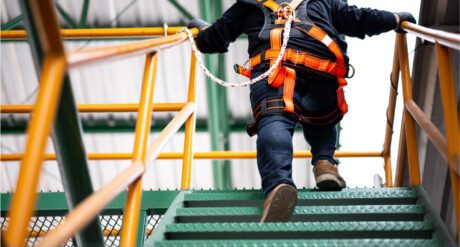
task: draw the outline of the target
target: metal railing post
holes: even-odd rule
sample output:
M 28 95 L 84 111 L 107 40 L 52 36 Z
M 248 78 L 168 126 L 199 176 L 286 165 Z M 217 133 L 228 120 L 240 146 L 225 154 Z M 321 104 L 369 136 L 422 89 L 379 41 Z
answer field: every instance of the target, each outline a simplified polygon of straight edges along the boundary
M 458 241 L 460 241 L 460 213 L 459 209 L 460 205 L 459 198 L 459 177 L 458 170 L 460 167 L 460 133 L 459 118 L 455 93 L 452 67 L 448 48 L 442 46 L 438 43 L 436 43 L 436 48 L 439 72 L 438 70 L 441 95 L 443 105 L 444 121 L 446 131 L 448 163 L 455 169 L 450 168 L 450 174 L 452 194 L 455 210 L 457 225 L 457 233 Z
M 34 16 L 37 21 L 41 43 L 46 49 L 44 50 L 45 56 L 40 77 L 40 88 L 27 133 L 27 141 L 24 156 L 21 163 L 21 167 L 17 184 L 16 192 L 13 197 L 10 214 L 10 224 L 4 237 L 5 244 L 8 246 L 23 246 L 26 237 L 28 224 L 34 210 L 37 195 L 36 190 L 47 141 L 53 125 L 59 102 L 62 88 L 62 83 L 65 72 L 66 64 L 64 50 L 59 36 L 58 27 L 58 23 L 55 15 L 52 0 L 38 2 L 36 1 L 26 2 L 22 3 L 32 10 Z
M 404 115 L 406 138 L 407 147 L 409 163 L 409 167 L 410 185 L 414 186 L 421 184 L 419 164 L 417 143 L 416 138 L 415 126 L 415 122 L 411 115 L 405 107 L 404 109 Z M 408 57 L 406 34 L 398 33 L 397 38 L 398 43 L 400 64 L 403 86 L 404 102 L 406 102 L 413 99 L 412 92 L 412 80 L 410 75 Z
M 388 187 L 392 187 L 393 185 L 392 171 L 391 156 L 391 147 L 393 132 L 394 118 L 397 96 L 398 92 L 399 76 L 400 67 L 399 63 L 398 42 L 395 41 L 395 45 L 393 63 L 392 72 L 390 77 L 391 83 L 390 91 L 389 102 L 387 110 L 387 122 L 385 134 L 385 138 L 383 150 L 384 161 L 385 179 L 386 177 L 385 186 Z
M 194 112 L 189 118 L 186 123 L 185 135 L 184 146 L 184 156 L 182 170 L 182 174 L 181 189 L 183 190 L 190 189 L 191 179 L 191 173 L 193 162 L 193 155 L 194 157 L 193 148 L 193 137 L 195 133 L 196 119 L 196 112 Z M 192 50 L 191 56 L 190 73 L 189 80 L 188 97 L 187 101 L 190 102 L 195 103 L 196 93 L 196 59 Z
M 132 161 L 134 165 L 137 161 L 145 166 L 145 162 L 148 138 L 149 137 L 153 107 L 153 99 L 155 80 L 157 69 L 158 56 L 155 52 L 146 56 L 144 75 L 141 94 L 140 105 L 136 127 L 135 141 Z M 121 242 L 121 246 L 136 246 L 137 233 L 139 224 L 140 209 L 142 196 L 142 176 L 129 186 L 123 218 Z M 138 239 L 138 241 L 143 241 L 143 239 Z

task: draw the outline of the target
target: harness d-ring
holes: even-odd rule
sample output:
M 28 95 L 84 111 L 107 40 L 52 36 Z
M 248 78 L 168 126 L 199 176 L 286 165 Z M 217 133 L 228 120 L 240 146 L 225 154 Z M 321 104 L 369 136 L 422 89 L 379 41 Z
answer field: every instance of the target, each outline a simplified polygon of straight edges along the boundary
M 353 65 L 351 64 L 349 64 L 349 68 L 350 68 L 347 72 L 347 76 L 344 78 L 353 78 L 355 74 L 356 71 Z M 353 74 L 349 75 L 350 71 L 351 68 L 352 73 Z
M 296 15 L 295 11 L 289 3 L 285 2 L 284 2 L 280 4 L 279 4 L 278 8 L 276 12 L 278 16 L 279 19 L 287 19 L 291 16 L 293 16 L 293 19 L 296 19 Z

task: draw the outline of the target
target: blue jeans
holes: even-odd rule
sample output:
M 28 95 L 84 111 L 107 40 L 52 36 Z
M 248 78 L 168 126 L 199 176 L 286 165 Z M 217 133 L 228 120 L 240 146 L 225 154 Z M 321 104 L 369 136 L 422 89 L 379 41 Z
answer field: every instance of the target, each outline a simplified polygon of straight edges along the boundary
M 298 121 L 291 116 L 286 114 L 279 114 L 277 115 L 268 115 L 263 117 L 258 121 L 257 128 L 257 160 L 259 172 L 262 179 L 262 187 L 266 196 L 276 186 L 281 183 L 291 184 L 295 186 L 292 177 L 293 143 L 292 145 L 293 134 Z M 312 73 L 298 72 L 294 97 L 304 110 L 315 113 L 321 112 L 331 108 L 337 104 L 335 91 L 337 87 L 335 79 L 326 78 Z M 333 158 L 336 149 L 337 131 L 335 126 L 314 126 L 301 123 L 305 140 L 310 144 L 312 155 L 312 166 L 319 160 L 324 159 L 336 164 L 338 162 Z M 276 96 L 282 96 L 283 89 L 270 86 L 266 81 L 262 81 L 252 85 L 250 95 L 252 110 L 265 99 Z M 254 73 L 253 77 L 257 76 L 261 73 Z

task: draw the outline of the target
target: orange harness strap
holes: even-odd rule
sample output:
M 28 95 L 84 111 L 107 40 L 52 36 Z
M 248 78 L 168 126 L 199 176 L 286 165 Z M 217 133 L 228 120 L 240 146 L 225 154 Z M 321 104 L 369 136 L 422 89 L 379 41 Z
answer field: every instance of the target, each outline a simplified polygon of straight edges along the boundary
M 347 68 L 336 63 L 328 60 L 321 59 L 310 53 L 287 48 L 284 56 L 283 60 L 291 62 L 295 66 L 299 65 L 318 71 L 333 75 L 337 77 L 345 77 L 347 73 Z M 271 49 L 255 56 L 250 59 L 250 70 L 266 60 L 276 59 L 281 51 L 277 50 L 271 50 Z M 251 73 L 249 69 L 241 68 L 247 71 L 244 73 Z
M 305 52 L 301 52 L 290 49 L 287 50 L 283 59 L 291 61 L 295 65 L 299 64 L 309 68 L 328 73 L 337 77 L 338 87 L 336 91 L 337 97 L 337 104 L 343 115 L 348 112 L 348 106 L 344 94 L 344 88 L 347 84 L 345 77 L 347 72 L 344 57 L 337 43 L 333 40 L 322 30 L 319 27 L 312 25 L 308 31 L 299 28 L 300 31 L 304 32 L 322 43 L 336 56 L 336 63 L 318 58 Z M 284 86 L 283 93 L 283 100 L 285 104 L 285 111 L 293 113 L 294 109 L 293 97 L 295 88 L 296 74 L 295 70 L 282 65 L 280 65 L 269 75 L 268 82 L 270 85 L 276 88 Z M 260 54 L 250 59 L 250 65 L 251 69 L 265 60 L 269 60 L 271 67 L 275 62 L 277 57 L 281 49 L 283 28 L 274 28 L 270 33 L 270 39 L 271 49 L 264 52 L 264 57 Z M 279 7 L 278 3 L 272 0 L 256 0 L 276 13 Z M 251 71 L 241 66 L 235 65 L 235 71 L 247 77 L 251 77 Z M 277 19 L 274 24 L 285 24 L 285 19 Z
M 296 79 L 296 73 L 294 69 L 279 65 L 269 76 L 268 80 L 268 84 L 276 88 L 283 86 L 283 100 L 285 104 L 284 110 L 291 113 L 295 112 L 293 99 Z M 270 34 L 270 38 L 271 50 L 280 50 L 282 45 L 282 38 L 283 28 L 274 28 Z M 280 19 L 275 22 L 275 24 L 284 24 L 285 20 Z M 276 56 L 270 60 L 270 67 L 274 64 L 276 60 Z
M 345 67 L 345 62 L 343 54 L 340 49 L 337 43 L 333 40 L 322 30 L 316 26 L 312 26 L 312 28 L 307 32 L 310 36 L 323 43 L 336 57 L 336 63 L 341 66 Z M 347 113 L 348 109 L 348 105 L 345 99 L 344 92 L 344 87 L 348 84 L 344 76 L 337 76 L 338 82 L 338 87 L 336 92 L 337 94 L 337 103 L 343 114 Z
M 277 9 L 278 11 L 279 4 L 276 2 L 272 0 L 257 0 L 260 4 L 260 2 L 264 2 L 262 4 L 266 7 L 267 7 L 272 10 L 272 11 L 276 13 Z

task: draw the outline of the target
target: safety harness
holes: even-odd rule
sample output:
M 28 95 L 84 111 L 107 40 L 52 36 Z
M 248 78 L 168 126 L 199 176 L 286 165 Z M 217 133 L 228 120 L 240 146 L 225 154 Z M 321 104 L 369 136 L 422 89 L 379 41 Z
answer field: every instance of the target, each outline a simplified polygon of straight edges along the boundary
M 282 111 L 290 113 L 298 117 L 299 120 L 306 123 L 317 125 L 324 125 L 339 121 L 348 112 L 348 107 L 344 95 L 344 88 L 347 84 L 346 78 L 348 71 L 343 54 L 338 44 L 308 18 L 306 9 L 309 0 L 297 1 L 298 7 L 296 6 L 290 11 L 301 13 L 294 19 L 293 28 L 290 34 L 290 37 L 302 35 L 308 35 L 325 45 L 334 55 L 337 60 L 331 61 L 306 52 L 287 48 L 281 64 L 269 75 L 268 84 L 276 88 L 283 87 L 283 95 L 282 100 L 278 99 L 268 99 L 262 102 L 266 106 L 258 105 L 254 110 L 254 118 L 257 123 L 261 116 L 266 113 L 270 114 Z M 337 107 L 330 112 L 322 116 L 313 116 L 309 113 L 304 112 L 300 106 L 294 102 L 294 93 L 296 78 L 296 71 L 291 67 L 297 67 L 309 69 L 337 77 L 338 86 L 336 91 L 337 97 Z M 271 67 L 280 54 L 280 50 L 283 39 L 283 27 L 286 21 L 286 7 L 292 7 L 286 3 L 279 3 L 274 0 L 239 0 L 237 1 L 258 6 L 264 12 L 265 18 L 265 24 L 259 34 L 260 39 L 270 40 L 270 49 L 264 51 L 248 60 L 249 67 L 237 65 L 234 66 L 235 71 L 240 74 L 249 78 L 251 77 L 251 70 L 262 63 L 270 63 Z M 255 134 L 254 131 L 250 131 L 252 125 L 248 125 L 248 133 L 251 135 Z

